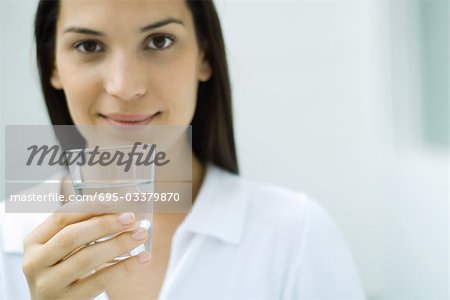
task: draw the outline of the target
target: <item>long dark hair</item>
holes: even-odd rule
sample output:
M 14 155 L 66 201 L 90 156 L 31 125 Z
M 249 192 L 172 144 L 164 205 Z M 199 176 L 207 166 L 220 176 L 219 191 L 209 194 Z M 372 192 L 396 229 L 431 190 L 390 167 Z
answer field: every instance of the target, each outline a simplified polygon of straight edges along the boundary
M 187 4 L 193 16 L 198 43 L 204 50 L 213 72 L 212 76 L 208 81 L 199 83 L 196 109 L 192 122 L 192 145 L 194 153 L 202 163 L 212 163 L 234 173 L 238 174 L 238 165 L 234 139 L 231 98 L 231 90 L 223 36 L 218 16 L 212 0 L 197 1 L 193 0 L 187 0 Z M 41 86 L 47 107 L 50 119 L 53 125 L 75 125 L 70 115 L 64 92 L 53 88 L 49 81 L 54 67 L 56 39 L 56 25 L 59 12 L 59 0 L 40 0 L 38 6 L 35 18 L 35 34 L 37 57 Z M 59 141 L 65 138 L 57 133 Z

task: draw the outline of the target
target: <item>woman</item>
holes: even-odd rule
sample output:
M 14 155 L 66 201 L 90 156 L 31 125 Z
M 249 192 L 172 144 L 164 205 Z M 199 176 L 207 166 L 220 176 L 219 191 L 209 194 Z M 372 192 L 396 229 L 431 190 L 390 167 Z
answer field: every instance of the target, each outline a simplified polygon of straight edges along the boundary
M 18 276 L 5 276 L 0 281 L 0 289 L 10 298 L 31 297 L 35 299 L 87 299 L 107 297 L 111 299 L 309 299 L 364 299 L 363 293 L 349 252 L 342 237 L 332 221 L 323 209 L 304 195 L 246 181 L 237 176 L 238 170 L 233 134 L 229 80 L 220 25 L 212 1 L 171 1 L 119 0 L 53 1 L 41 0 L 36 15 L 35 30 L 40 78 L 51 121 L 55 125 L 130 125 L 134 124 L 193 125 L 193 210 L 187 215 L 155 215 L 154 224 L 152 258 L 145 252 L 93 273 L 95 268 L 144 242 L 148 237 L 138 231 L 128 231 L 106 242 L 83 248 L 66 260 L 61 260 L 74 250 L 96 239 L 132 228 L 134 216 L 129 214 L 82 214 L 70 215 L 52 214 L 40 224 L 34 224 L 24 241 L 24 252 L 14 258 L 5 251 L 2 256 L 5 274 L 22 266 L 26 281 Z M 15 217 L 5 216 L 0 224 L 5 229 L 13 227 L 7 222 Z M 61 179 L 61 194 L 71 193 Z M 3 245 L 9 245 L 8 230 L 4 230 Z

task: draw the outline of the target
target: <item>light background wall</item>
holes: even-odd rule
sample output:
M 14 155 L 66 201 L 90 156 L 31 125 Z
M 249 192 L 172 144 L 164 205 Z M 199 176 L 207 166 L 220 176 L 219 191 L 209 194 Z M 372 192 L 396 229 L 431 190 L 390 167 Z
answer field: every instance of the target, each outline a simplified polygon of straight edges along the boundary
M 232 77 L 236 134 L 240 164 L 243 176 L 305 192 L 311 195 L 329 211 L 343 232 L 351 248 L 370 299 L 448 299 L 448 242 L 449 130 L 448 27 L 449 11 L 448 2 L 441 0 L 406 1 L 398 0 L 298 1 L 216 1 L 223 26 Z M 2 124 L 48 124 L 35 69 L 32 40 L 32 19 L 37 1 L 0 0 L 0 88 Z M 0 167 L 4 171 L 4 149 L 0 150 Z M 274 198 L 274 213 L 278 212 Z

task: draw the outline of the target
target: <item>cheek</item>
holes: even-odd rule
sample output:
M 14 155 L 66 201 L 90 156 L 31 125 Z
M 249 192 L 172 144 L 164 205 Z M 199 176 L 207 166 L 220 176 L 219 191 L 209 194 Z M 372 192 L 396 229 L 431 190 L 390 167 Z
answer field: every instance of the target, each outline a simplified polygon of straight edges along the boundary
M 164 71 L 159 75 L 157 81 L 160 82 L 156 85 L 160 94 L 159 99 L 164 99 L 164 106 L 168 109 L 169 115 L 168 113 L 169 120 L 167 122 L 179 124 L 189 124 L 191 121 L 195 111 L 198 85 L 196 77 L 196 68 L 192 58 L 186 56 L 186 59 L 177 61 L 177 63 L 170 66 L 166 66 Z
M 61 79 L 69 110 L 73 120 L 77 124 L 88 124 L 91 117 L 90 113 L 100 90 L 99 86 L 98 77 L 91 71 L 84 70 L 77 67 L 71 67 L 70 65 L 66 65 L 60 72 Z

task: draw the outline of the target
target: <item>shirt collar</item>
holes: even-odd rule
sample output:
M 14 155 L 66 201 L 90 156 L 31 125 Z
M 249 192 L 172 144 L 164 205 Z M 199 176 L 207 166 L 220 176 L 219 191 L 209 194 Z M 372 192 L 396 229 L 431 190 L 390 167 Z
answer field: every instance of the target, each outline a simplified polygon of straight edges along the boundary
M 199 234 L 211 236 L 232 244 L 239 244 L 242 238 L 245 226 L 246 216 L 248 203 L 247 192 L 243 183 L 239 176 L 229 172 L 214 165 L 210 164 L 207 167 L 206 174 L 202 186 L 190 212 L 180 226 L 180 230 L 183 230 Z

